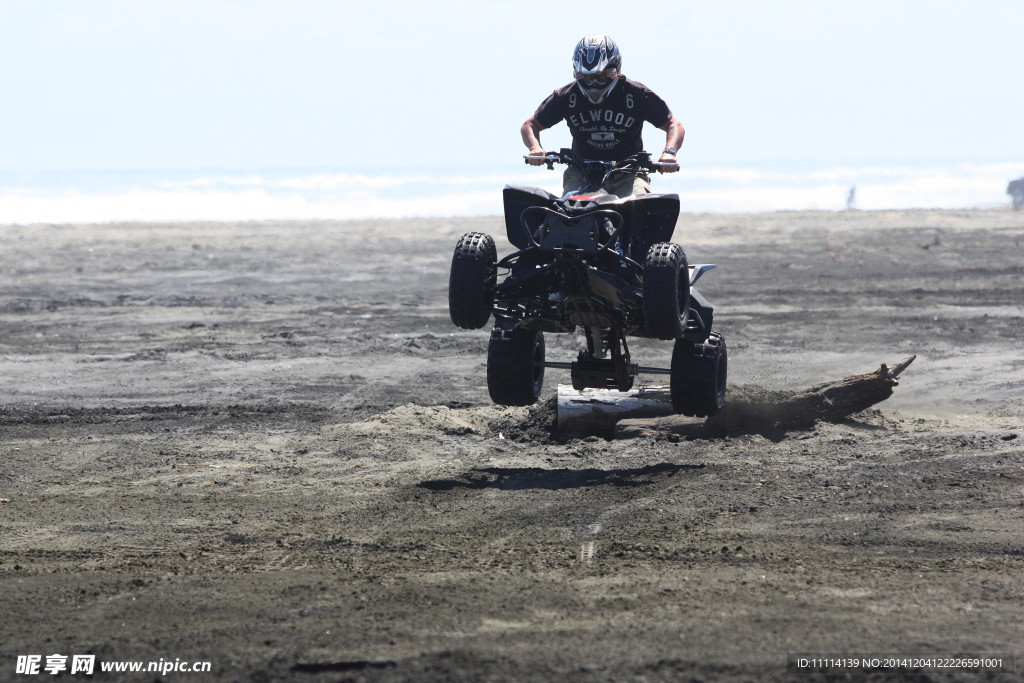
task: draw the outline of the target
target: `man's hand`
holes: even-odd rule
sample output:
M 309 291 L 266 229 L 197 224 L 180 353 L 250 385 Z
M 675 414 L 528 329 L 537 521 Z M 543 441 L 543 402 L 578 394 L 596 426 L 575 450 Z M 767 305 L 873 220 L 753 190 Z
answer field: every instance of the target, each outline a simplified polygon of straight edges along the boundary
M 536 148 L 538 149 L 531 149 L 526 160 L 529 165 L 538 166 L 544 165 L 546 153 L 543 149 Z
M 658 168 L 659 173 L 673 173 L 679 171 L 679 166 L 677 156 L 668 152 L 664 152 L 659 159 L 659 163 L 664 164 Z
M 545 151 L 541 145 L 539 138 L 540 132 L 545 128 L 536 119 L 533 115 L 525 121 L 521 128 L 522 139 L 529 152 L 529 157 L 526 162 L 534 166 L 539 166 L 544 164 Z
M 665 150 L 659 159 L 659 163 L 667 165 L 659 168 L 659 173 L 671 173 L 676 172 L 680 169 L 676 157 L 676 153 L 683 141 L 685 134 L 685 130 L 681 122 L 675 116 L 671 116 L 669 120 L 663 125 L 659 127 L 666 132 L 666 139 Z

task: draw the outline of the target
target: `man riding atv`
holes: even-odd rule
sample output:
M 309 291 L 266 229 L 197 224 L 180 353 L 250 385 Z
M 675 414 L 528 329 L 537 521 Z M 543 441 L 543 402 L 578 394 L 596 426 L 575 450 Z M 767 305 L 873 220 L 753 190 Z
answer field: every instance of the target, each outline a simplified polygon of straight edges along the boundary
M 449 281 L 449 310 L 453 324 L 463 329 L 481 329 L 493 318 L 487 356 L 487 381 L 490 398 L 500 405 L 527 406 L 538 401 L 546 368 L 569 370 L 573 388 L 631 390 L 639 373 L 669 375 L 673 409 L 688 416 L 715 415 L 723 406 L 727 375 L 727 351 L 723 335 L 713 330 L 713 306 L 692 286 L 713 264 L 689 265 L 683 247 L 671 241 L 679 214 L 679 195 L 651 193 L 647 173 L 677 171 L 676 148 L 683 140 L 683 127 L 660 98 L 644 86 L 620 76 L 621 56 L 613 41 L 605 35 L 587 35 L 577 46 L 574 58 L 575 82 L 554 92 L 522 126 L 523 139 L 530 151 L 526 161 L 535 166 L 565 164 L 563 197 L 535 187 L 506 186 L 503 191 L 506 236 L 516 251 L 499 259 L 494 238 L 482 232 L 466 232 L 455 245 Z M 627 336 L 674 341 L 671 368 L 641 366 L 630 359 Z M 587 342 L 573 362 L 546 360 L 544 334 L 574 333 L 581 329 Z M 538 132 L 564 119 L 573 133 L 573 148 L 546 154 L 540 145 Z M 645 120 L 665 130 L 667 147 L 657 163 L 644 151 L 640 134 Z
M 664 100 L 644 85 L 621 75 L 621 54 L 615 42 L 606 34 L 587 34 L 576 46 L 573 57 L 574 82 L 554 91 L 521 127 L 522 138 L 529 151 L 528 164 L 544 165 L 546 152 L 540 144 L 539 133 L 565 119 L 573 138 L 572 153 L 575 158 L 602 161 L 621 161 L 644 150 L 641 134 L 645 120 L 666 132 L 666 147 L 659 159 L 659 172 L 678 171 L 677 152 L 684 139 L 684 126 L 671 112 Z M 649 178 L 643 170 L 633 173 L 616 175 L 602 188 L 610 194 L 622 197 L 650 192 Z M 568 167 L 563 176 L 563 192 L 576 191 L 586 183 L 577 168 Z

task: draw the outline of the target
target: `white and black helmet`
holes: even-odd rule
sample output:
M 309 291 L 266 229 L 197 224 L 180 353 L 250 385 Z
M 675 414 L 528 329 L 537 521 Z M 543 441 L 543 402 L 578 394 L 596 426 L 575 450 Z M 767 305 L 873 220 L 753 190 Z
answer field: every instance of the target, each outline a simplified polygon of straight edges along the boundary
M 580 89 L 593 104 L 599 104 L 614 88 L 620 75 L 621 65 L 621 55 L 615 41 L 605 34 L 587 34 L 576 46 L 573 57 L 573 72 Z

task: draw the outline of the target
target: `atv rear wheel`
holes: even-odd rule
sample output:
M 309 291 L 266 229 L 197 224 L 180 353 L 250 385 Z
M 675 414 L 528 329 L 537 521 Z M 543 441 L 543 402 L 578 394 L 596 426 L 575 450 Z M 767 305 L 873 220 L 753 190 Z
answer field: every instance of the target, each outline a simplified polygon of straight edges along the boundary
M 650 249 L 646 257 L 643 276 L 643 309 L 648 336 L 660 339 L 677 339 L 684 334 L 690 295 L 689 286 L 689 271 L 686 255 L 681 246 L 673 243 L 655 243 Z
M 709 417 L 718 413 L 724 405 L 727 379 L 727 348 L 723 337 L 717 333 L 712 333 L 704 343 L 696 344 L 684 339 L 677 339 L 672 356 L 670 386 L 671 396 L 674 409 L 683 415 L 699 417 Z
M 492 236 L 483 233 L 471 232 L 463 235 L 456 245 L 452 261 L 449 284 L 449 307 L 451 320 L 456 326 L 466 329 L 479 329 L 485 326 L 490 316 L 493 303 L 493 293 L 496 280 L 496 247 Z
M 545 347 L 543 333 L 539 330 L 533 330 L 519 327 L 511 331 L 504 331 L 496 327 L 492 332 L 488 348 L 487 371 L 488 388 L 491 399 L 498 404 L 510 406 L 525 406 L 535 404 L 540 395 L 544 377 Z

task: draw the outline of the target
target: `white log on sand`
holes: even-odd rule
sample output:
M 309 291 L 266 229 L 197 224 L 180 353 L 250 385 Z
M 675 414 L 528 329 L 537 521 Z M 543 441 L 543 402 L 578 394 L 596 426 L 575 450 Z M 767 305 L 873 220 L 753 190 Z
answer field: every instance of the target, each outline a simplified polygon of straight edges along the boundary
M 671 402 L 669 386 L 654 386 L 637 388 L 625 393 L 614 389 L 586 389 L 577 392 L 571 385 L 559 384 L 557 399 L 557 429 L 562 434 L 613 436 L 617 421 L 628 418 L 653 418 L 675 414 Z

